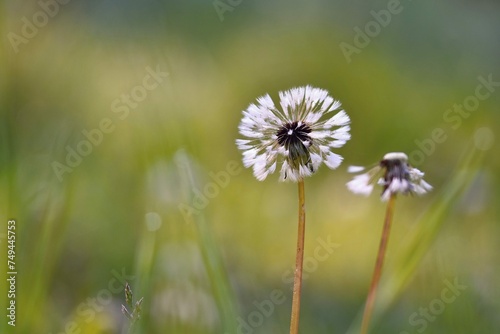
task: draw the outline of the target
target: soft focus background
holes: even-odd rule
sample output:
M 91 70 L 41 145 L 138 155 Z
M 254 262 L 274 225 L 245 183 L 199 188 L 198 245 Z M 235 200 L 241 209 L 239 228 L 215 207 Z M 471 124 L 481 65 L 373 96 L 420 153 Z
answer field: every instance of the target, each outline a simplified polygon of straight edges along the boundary
M 352 119 L 352 139 L 338 151 L 346 160 L 335 172 L 323 166 L 306 184 L 307 221 L 301 333 L 356 333 L 374 265 L 385 208 L 375 193 L 367 199 L 348 193 L 346 166 L 375 164 L 387 151 L 404 151 L 436 189 L 425 197 L 398 199 L 372 333 L 500 333 L 500 210 L 499 150 L 500 112 L 500 4 L 496 1 L 298 1 L 92 1 L 3 1 L 0 12 L 2 44 L 0 75 L 0 271 L 7 273 L 7 219 L 16 219 L 17 315 L 15 328 L 6 325 L 7 281 L 0 279 L 0 333 L 125 333 L 129 324 L 120 309 L 125 302 L 123 283 L 129 281 L 136 299 L 144 296 L 142 319 L 136 324 L 135 333 L 288 333 L 291 304 L 291 272 L 295 260 L 297 195 L 296 184 L 277 182 L 277 174 L 260 183 L 241 164 L 241 156 L 234 144 L 242 111 L 259 96 L 307 84 L 323 88 L 339 99 Z

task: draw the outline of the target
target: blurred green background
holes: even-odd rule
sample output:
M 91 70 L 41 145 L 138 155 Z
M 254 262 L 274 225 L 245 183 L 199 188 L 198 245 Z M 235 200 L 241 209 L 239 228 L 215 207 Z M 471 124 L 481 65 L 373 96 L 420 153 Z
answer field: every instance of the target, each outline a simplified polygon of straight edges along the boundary
M 137 299 L 144 296 L 143 315 L 134 330 L 138 333 L 288 333 L 291 300 L 290 279 L 295 257 L 297 214 L 297 185 L 277 182 L 277 174 L 260 183 L 241 164 L 241 156 L 234 144 L 242 111 L 260 95 L 308 84 L 326 89 L 341 102 L 352 120 L 352 139 L 338 151 L 346 160 L 337 171 L 323 167 L 306 182 L 307 223 L 301 333 L 337 333 L 356 332 L 375 261 L 385 208 L 376 195 L 363 199 L 347 192 L 347 165 L 371 165 L 389 151 L 405 151 L 435 190 L 422 198 L 399 198 L 372 333 L 498 333 L 500 329 L 500 211 L 498 135 L 500 128 L 500 4 L 496 1 L 335 1 L 119 1 L 40 1 L 6 1 L 1 4 L 0 131 L 0 271 L 7 273 L 7 220 L 16 219 L 17 315 L 15 328 L 7 324 L 7 280 L 0 279 L 0 333 L 125 333 L 128 324 L 120 309 L 124 301 L 123 284 L 127 279 Z M 443 302 L 443 291 L 453 282 L 460 282 L 452 302 Z M 464 105 L 463 111 L 453 111 L 454 105 Z

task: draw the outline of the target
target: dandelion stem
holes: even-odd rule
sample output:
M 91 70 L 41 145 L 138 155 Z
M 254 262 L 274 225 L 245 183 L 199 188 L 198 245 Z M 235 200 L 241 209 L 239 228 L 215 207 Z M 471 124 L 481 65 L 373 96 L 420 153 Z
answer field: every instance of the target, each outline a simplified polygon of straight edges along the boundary
M 293 295 L 290 330 L 290 334 L 297 334 L 299 327 L 300 302 L 301 294 L 302 282 L 303 262 L 304 246 L 305 224 L 305 204 L 304 181 L 302 180 L 298 181 L 299 199 L 298 231 L 296 263 L 294 279 Z
M 364 312 L 363 316 L 362 323 L 361 333 L 364 334 L 368 333 L 369 324 L 373 309 L 375 299 L 376 295 L 376 291 L 381 275 L 389 236 L 393 213 L 393 209 L 396 196 L 396 194 L 392 194 L 389 199 L 387 206 L 385 220 L 375 267 L 369 291 L 367 298 Z

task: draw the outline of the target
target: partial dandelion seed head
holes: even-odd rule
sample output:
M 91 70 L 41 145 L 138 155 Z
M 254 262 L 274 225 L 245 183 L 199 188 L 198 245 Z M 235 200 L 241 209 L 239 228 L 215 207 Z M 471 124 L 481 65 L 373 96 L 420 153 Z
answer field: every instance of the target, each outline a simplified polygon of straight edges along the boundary
M 401 152 L 391 152 L 386 154 L 385 154 L 382 160 L 382 161 L 387 160 L 394 160 L 407 162 L 408 161 L 408 157 L 405 153 Z
M 343 158 L 331 150 L 343 146 L 350 138 L 350 118 L 341 107 L 341 103 L 330 96 L 326 90 L 306 86 L 279 92 L 279 104 L 275 103 L 269 95 L 261 96 L 243 112 L 243 117 L 239 126 L 239 132 L 245 138 L 236 140 L 236 144 L 243 154 L 243 163 L 245 167 L 253 169 L 254 176 L 261 181 L 280 168 L 280 181 L 292 181 L 296 182 L 315 173 L 322 163 L 333 169 L 337 168 L 341 163 Z
M 408 164 L 408 157 L 405 153 L 399 152 L 392 152 L 384 155 L 384 156 L 377 166 L 372 168 L 365 173 L 357 175 L 350 181 L 347 184 L 348 189 L 357 194 L 361 194 L 367 196 L 372 192 L 375 183 L 383 187 L 381 198 L 384 201 L 388 200 L 393 194 L 413 194 L 422 195 L 432 190 L 432 186 L 423 180 L 424 173 Z M 350 166 L 348 171 L 352 173 L 362 172 L 366 168 L 355 166 Z

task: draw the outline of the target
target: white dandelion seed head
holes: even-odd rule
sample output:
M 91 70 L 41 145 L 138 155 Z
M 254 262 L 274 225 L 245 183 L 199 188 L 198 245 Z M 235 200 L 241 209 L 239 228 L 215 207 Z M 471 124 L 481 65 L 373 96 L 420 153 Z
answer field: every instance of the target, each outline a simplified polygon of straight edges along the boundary
M 243 154 L 243 163 L 245 167 L 253 169 L 254 175 L 258 180 L 263 180 L 270 174 L 275 172 L 277 164 L 281 164 L 279 181 L 291 181 L 296 182 L 315 173 L 322 163 L 333 170 L 340 165 L 343 159 L 340 155 L 333 153 L 331 149 L 342 147 L 350 138 L 349 117 L 345 111 L 340 109 L 341 103 L 330 96 L 326 90 L 307 86 L 279 92 L 279 104 L 275 104 L 269 94 L 257 98 L 257 103 L 250 104 L 247 109 L 243 111 L 243 117 L 239 126 L 239 132 L 245 139 L 236 139 L 236 144 Z
M 356 175 L 352 180 L 347 183 L 347 186 L 349 190 L 356 194 L 360 194 L 366 196 L 370 195 L 373 189 L 374 185 L 370 183 L 370 179 L 369 175 L 366 173 L 364 174 Z
M 357 175 L 350 181 L 346 184 L 349 190 L 356 194 L 369 195 L 373 189 L 374 182 L 383 187 L 381 199 L 386 202 L 393 194 L 413 194 L 422 195 L 432 190 L 432 186 L 423 180 L 424 173 L 417 169 L 409 165 L 407 154 L 399 152 L 387 153 L 376 167 L 363 174 Z M 364 171 L 365 167 L 351 166 L 347 169 L 351 173 L 356 173 Z

